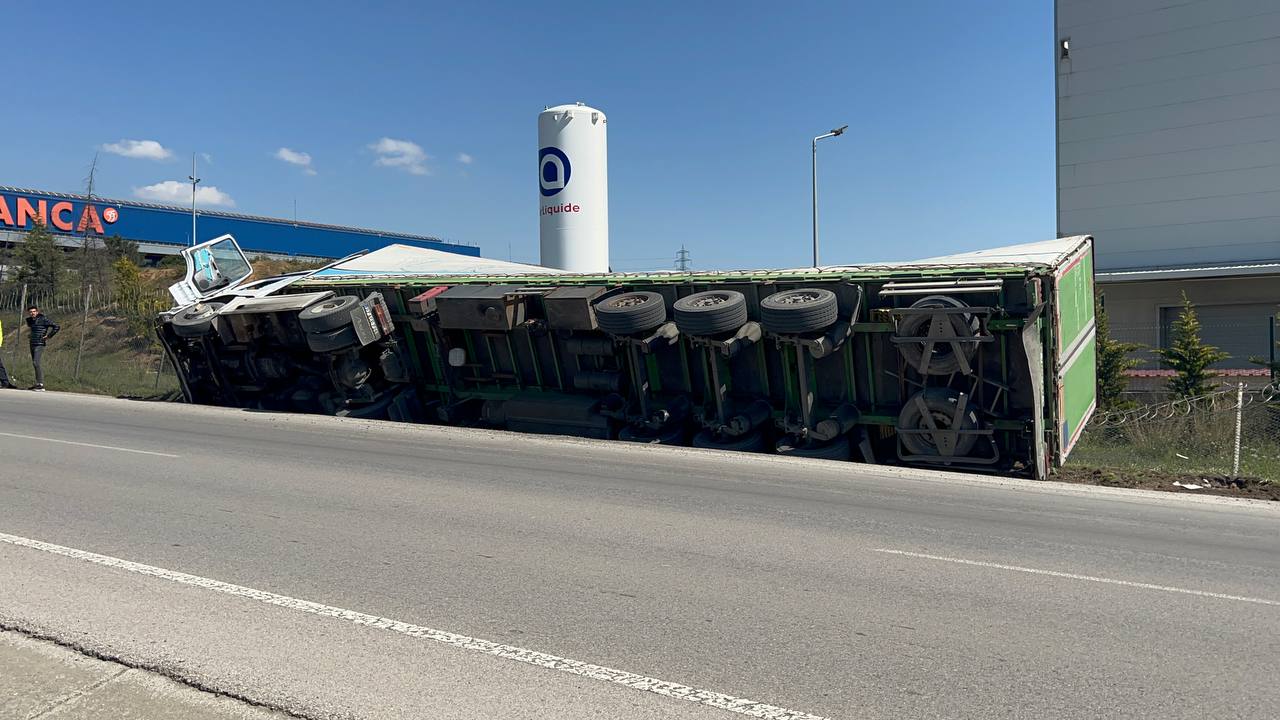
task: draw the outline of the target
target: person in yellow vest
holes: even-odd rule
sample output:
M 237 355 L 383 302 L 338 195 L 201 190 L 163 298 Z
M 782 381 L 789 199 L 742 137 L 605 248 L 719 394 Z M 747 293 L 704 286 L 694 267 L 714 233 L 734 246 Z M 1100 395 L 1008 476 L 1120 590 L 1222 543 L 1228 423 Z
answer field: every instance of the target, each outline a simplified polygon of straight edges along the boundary
M 3 363 L 2 352 L 0 352 L 0 389 L 11 389 L 17 387 L 11 381 Z M 0 349 L 3 349 L 4 332 L 2 320 L 0 323 Z

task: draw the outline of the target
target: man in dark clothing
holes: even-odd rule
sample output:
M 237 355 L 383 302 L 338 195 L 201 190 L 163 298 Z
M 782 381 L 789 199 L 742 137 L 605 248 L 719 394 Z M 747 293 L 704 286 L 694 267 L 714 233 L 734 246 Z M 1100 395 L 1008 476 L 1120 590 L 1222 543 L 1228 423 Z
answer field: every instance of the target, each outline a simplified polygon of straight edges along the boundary
M 30 330 L 29 335 L 30 348 L 35 374 L 36 382 L 32 389 L 38 391 L 44 391 L 42 361 L 42 357 L 47 341 L 56 335 L 61 328 L 41 313 L 38 307 L 32 306 L 28 310 L 27 324 Z

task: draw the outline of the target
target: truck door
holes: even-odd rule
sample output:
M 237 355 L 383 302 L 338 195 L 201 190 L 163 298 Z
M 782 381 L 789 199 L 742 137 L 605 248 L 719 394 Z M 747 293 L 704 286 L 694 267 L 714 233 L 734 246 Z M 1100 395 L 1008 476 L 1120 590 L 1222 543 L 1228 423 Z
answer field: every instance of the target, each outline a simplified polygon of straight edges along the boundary
M 169 291 L 179 308 L 229 291 L 249 278 L 253 272 L 251 264 L 231 235 L 224 235 L 185 249 L 181 253 L 186 263 L 186 272 L 182 280 L 170 286 Z

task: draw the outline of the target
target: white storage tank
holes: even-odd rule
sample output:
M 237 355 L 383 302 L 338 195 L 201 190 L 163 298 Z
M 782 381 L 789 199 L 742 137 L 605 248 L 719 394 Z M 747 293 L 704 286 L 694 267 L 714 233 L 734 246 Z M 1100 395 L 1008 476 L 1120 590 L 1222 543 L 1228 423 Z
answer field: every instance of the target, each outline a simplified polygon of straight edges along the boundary
M 547 108 L 538 116 L 540 235 L 541 265 L 571 272 L 600 273 L 609 271 L 607 161 L 607 120 L 603 112 L 580 103 Z

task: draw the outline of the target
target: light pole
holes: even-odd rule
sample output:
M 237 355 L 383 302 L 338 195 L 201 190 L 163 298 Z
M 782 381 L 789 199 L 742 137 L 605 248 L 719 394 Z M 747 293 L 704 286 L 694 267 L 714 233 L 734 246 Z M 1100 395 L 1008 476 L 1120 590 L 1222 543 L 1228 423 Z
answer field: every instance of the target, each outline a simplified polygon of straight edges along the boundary
M 819 267 L 818 217 L 817 155 L 817 142 L 822 139 L 839 136 L 844 133 L 849 125 L 844 125 L 825 134 L 813 138 L 812 145 L 812 225 L 813 247 L 813 267 Z
M 189 178 L 192 188 L 192 222 L 191 243 L 193 246 L 197 244 L 196 233 L 196 187 L 200 180 L 196 175 L 196 154 L 193 152 L 192 163 L 192 172 Z

